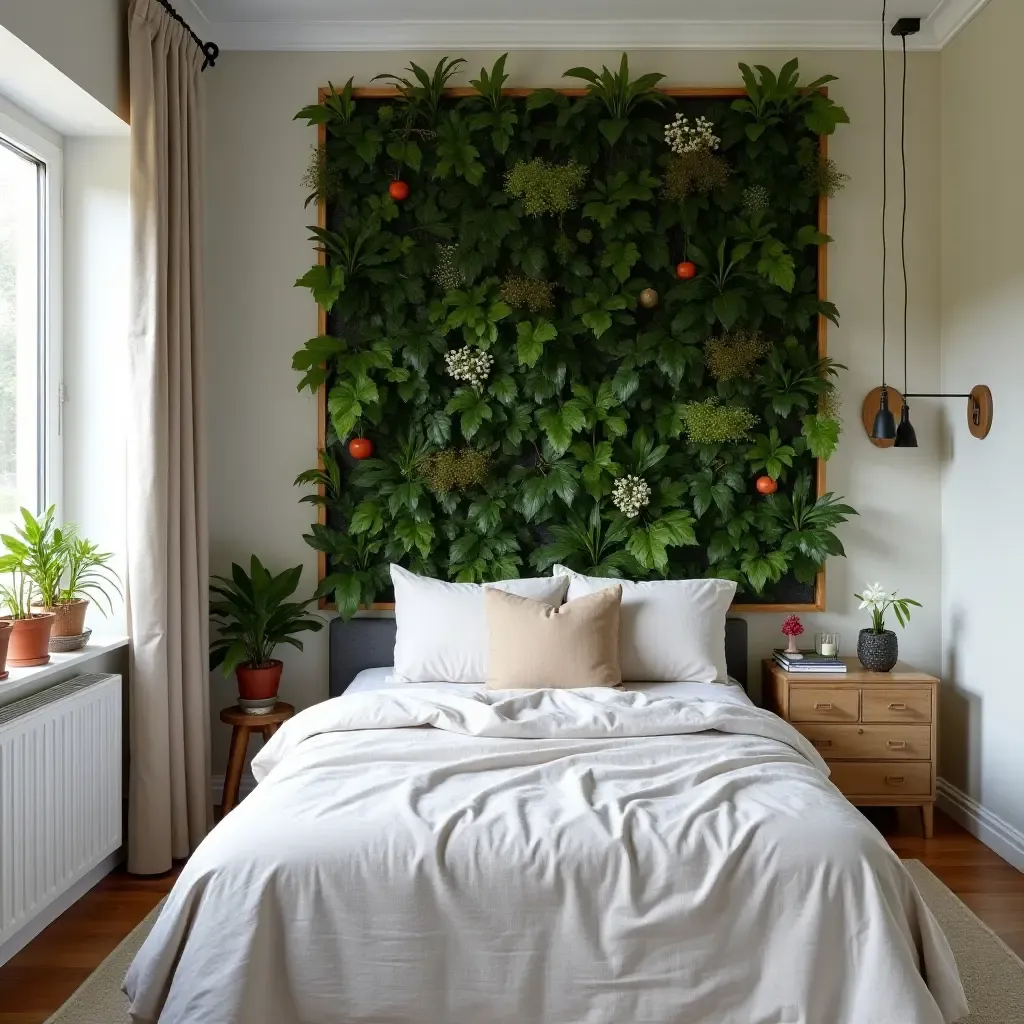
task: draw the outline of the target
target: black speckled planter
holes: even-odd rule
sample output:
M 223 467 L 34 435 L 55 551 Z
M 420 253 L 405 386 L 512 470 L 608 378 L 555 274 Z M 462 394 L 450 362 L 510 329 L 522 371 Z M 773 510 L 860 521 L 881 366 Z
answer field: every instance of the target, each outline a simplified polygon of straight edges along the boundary
M 869 629 L 862 629 L 859 633 L 857 651 L 858 657 L 863 667 L 869 671 L 888 672 L 894 667 L 898 660 L 898 643 L 896 634 L 889 629 L 878 635 Z

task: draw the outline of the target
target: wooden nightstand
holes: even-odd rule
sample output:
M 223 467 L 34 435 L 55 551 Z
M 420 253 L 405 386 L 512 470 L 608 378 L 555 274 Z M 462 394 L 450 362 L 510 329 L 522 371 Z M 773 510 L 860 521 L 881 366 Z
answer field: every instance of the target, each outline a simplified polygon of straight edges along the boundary
M 856 806 L 920 806 L 925 838 L 932 838 L 935 793 L 938 715 L 937 679 L 901 662 L 889 673 L 866 672 L 855 658 L 846 658 L 847 674 L 789 674 L 769 658 L 762 662 L 765 706 L 789 722 L 814 744 L 831 769 L 831 780 Z

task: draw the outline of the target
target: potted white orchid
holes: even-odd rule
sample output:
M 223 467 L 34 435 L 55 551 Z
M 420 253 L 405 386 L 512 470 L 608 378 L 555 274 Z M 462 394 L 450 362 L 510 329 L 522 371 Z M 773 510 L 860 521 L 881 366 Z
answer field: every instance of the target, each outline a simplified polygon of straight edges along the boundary
M 911 607 L 923 607 L 916 600 L 898 596 L 898 592 L 887 593 L 878 582 L 853 595 L 860 600 L 859 610 L 869 609 L 872 616 L 872 626 L 861 630 L 858 637 L 858 658 L 865 669 L 880 672 L 890 672 L 898 660 L 898 643 L 896 633 L 885 628 L 885 617 L 889 609 L 893 611 L 900 626 L 904 627 L 909 623 Z

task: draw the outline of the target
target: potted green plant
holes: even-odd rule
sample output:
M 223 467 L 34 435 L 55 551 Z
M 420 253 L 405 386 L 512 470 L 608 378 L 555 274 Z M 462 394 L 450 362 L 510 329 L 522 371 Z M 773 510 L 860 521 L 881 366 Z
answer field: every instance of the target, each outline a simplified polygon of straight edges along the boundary
M 277 646 L 286 642 L 302 651 L 303 645 L 296 635 L 306 631 L 320 631 L 323 627 L 323 620 L 307 615 L 306 608 L 315 600 L 288 601 L 297 588 L 302 572 L 302 566 L 296 566 L 274 577 L 253 554 L 249 574 L 238 564 L 232 563 L 230 578 L 214 575 L 211 587 L 210 617 L 220 633 L 211 644 L 210 669 L 221 667 L 224 674 L 236 673 L 241 707 L 252 714 L 271 711 L 276 702 L 283 666 L 282 662 L 271 657 Z
M 60 537 L 61 571 L 55 586 L 49 580 L 45 590 L 41 585 L 37 587 L 38 601 L 33 610 L 39 612 L 55 612 L 56 618 L 51 634 L 52 638 L 81 638 L 83 647 L 86 639 L 85 628 L 86 613 L 90 604 L 94 602 L 104 616 L 113 612 L 111 593 L 121 596 L 120 580 L 109 564 L 114 557 L 113 553 L 100 551 L 98 545 L 79 535 L 75 526 L 68 526 L 56 533 Z M 66 643 L 61 648 L 66 650 L 75 649 Z
M 4 553 L 0 558 L 0 575 L 10 576 L 10 583 L 0 585 L 0 600 L 9 613 L 6 618 L 12 625 L 8 654 L 10 665 L 17 667 L 27 667 L 45 664 L 50 660 L 49 639 L 56 616 L 54 612 L 33 610 L 33 594 L 57 594 L 64 565 L 62 532 L 55 525 L 55 510 L 52 505 L 38 520 L 26 508 L 21 508 L 22 524 L 15 528 L 15 535 L 6 534 L 0 535 Z
M 921 607 L 920 603 L 912 599 L 898 597 L 898 592 L 886 593 L 877 582 L 855 596 L 860 600 L 860 610 L 869 609 L 872 615 L 872 627 L 860 630 L 858 638 L 858 658 L 865 669 L 880 672 L 890 672 L 898 660 L 898 641 L 895 632 L 885 628 L 885 614 L 892 609 L 901 627 L 905 627 L 910 619 L 911 607 Z

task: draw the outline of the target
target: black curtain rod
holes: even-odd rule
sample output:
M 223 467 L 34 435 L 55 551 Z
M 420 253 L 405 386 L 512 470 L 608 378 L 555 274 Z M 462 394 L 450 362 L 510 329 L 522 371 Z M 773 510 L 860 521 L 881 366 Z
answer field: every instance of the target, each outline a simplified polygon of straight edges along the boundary
M 181 24 L 200 48 L 204 55 L 203 72 L 208 67 L 213 67 L 219 55 L 219 47 L 215 43 L 203 41 L 170 3 L 166 0 L 156 0 L 174 20 Z

